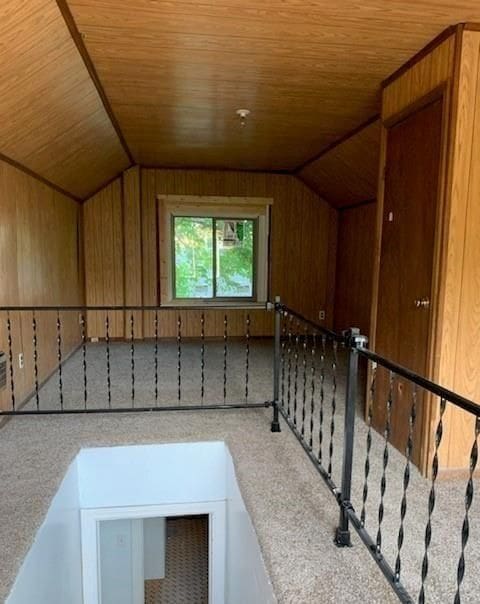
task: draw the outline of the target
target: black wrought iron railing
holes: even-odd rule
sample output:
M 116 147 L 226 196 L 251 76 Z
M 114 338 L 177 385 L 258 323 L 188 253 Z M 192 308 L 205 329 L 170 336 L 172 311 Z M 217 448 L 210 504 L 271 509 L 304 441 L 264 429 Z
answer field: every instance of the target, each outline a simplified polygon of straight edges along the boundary
M 467 565 L 467 546 L 473 532 L 480 537 L 478 513 L 473 527 L 473 506 L 480 431 L 480 406 L 367 349 L 367 338 L 354 329 L 339 335 L 309 321 L 277 300 L 275 307 L 275 376 L 273 430 L 279 430 L 278 416 L 282 416 L 333 495 L 339 507 L 339 520 L 334 541 L 339 547 L 352 545 L 350 527 L 354 528 L 402 603 L 437 601 L 459 603 L 475 601 L 476 587 L 470 583 L 463 601 L 462 594 L 468 567 L 471 578 L 477 574 L 478 556 L 474 543 L 469 547 L 471 565 Z M 466 411 L 465 424 L 470 426 L 471 449 L 466 487 L 461 480 L 438 483 L 441 448 L 448 404 Z M 420 437 L 419 418 L 426 409 L 427 399 L 437 414 L 433 449 L 429 463 L 430 484 L 426 482 L 416 468 L 420 463 Z M 443 506 L 437 511 L 439 498 Z
M 59 413 L 84 413 L 261 407 L 270 404 L 272 381 L 271 347 L 272 313 L 265 309 L 174 307 L 124 306 L 91 306 L 85 307 L 0 307 L 0 348 L 5 348 L 8 369 L 4 387 L 0 391 L 0 416 Z
M 473 543 L 480 538 L 480 525 L 474 499 L 480 428 L 480 406 L 367 349 L 367 338 L 354 329 L 339 335 L 308 320 L 276 299 L 264 309 L 123 306 L 97 307 L 0 307 L 0 368 L 0 416 L 141 411 L 228 409 L 273 407 L 272 432 L 280 432 L 282 424 L 287 425 L 329 489 L 340 511 L 334 539 L 337 546 L 351 546 L 354 529 L 402 603 L 437 601 L 459 603 L 476 601 L 476 549 Z M 466 412 L 463 421 L 472 443 L 466 480 L 438 481 L 450 405 Z M 431 448 L 419 446 L 433 420 L 436 424 Z M 417 467 L 429 468 L 429 482 L 425 481 Z

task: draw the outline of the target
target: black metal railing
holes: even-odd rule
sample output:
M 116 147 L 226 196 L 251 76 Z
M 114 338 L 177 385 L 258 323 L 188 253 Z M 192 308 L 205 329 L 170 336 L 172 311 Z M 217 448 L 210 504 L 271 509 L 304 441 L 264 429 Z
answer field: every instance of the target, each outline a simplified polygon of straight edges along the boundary
M 281 432 L 281 419 L 289 427 L 339 505 L 339 520 L 334 540 L 339 547 L 352 545 L 352 526 L 402 603 L 427 602 L 431 593 L 436 601 L 471 602 L 476 596 L 467 580 L 475 571 L 471 536 L 480 532 L 480 522 L 474 522 L 474 495 L 480 433 L 480 406 L 367 349 L 367 338 L 353 328 L 340 336 L 281 304 L 278 298 L 263 310 L 222 308 L 122 306 L 97 307 L 0 307 L 0 347 L 6 354 L 5 386 L 0 391 L 0 416 L 22 415 L 252 408 L 273 407 L 272 432 Z M 443 482 L 438 480 L 449 417 L 449 405 L 463 410 L 471 444 L 466 481 Z M 436 425 L 431 449 L 421 446 L 433 420 Z M 417 466 L 428 469 L 429 483 L 418 473 Z M 442 580 L 450 573 L 453 579 L 444 590 Z M 438 539 L 449 542 L 444 549 Z
M 5 347 L 8 360 L 9 381 L 0 393 L 0 416 L 52 413 L 85 413 L 262 407 L 271 404 L 272 373 L 271 350 L 273 345 L 272 314 L 266 308 L 246 309 L 228 307 L 202 308 L 189 306 L 179 307 L 119 306 L 72 307 L 0 307 L 0 348 Z
M 439 554 L 431 556 L 438 491 L 448 489 L 445 505 L 436 515 L 448 530 L 441 533 L 439 538 L 449 541 L 448 554 L 438 561 L 437 575 L 431 595 L 435 600 L 460 604 L 466 569 L 466 551 L 472 529 L 472 509 L 480 430 L 480 406 L 367 349 L 367 338 L 354 329 L 339 335 L 309 321 L 277 300 L 275 306 L 275 377 L 273 430 L 279 430 L 278 415 L 282 416 L 339 504 L 339 522 L 334 536 L 337 546 L 351 546 L 350 526 L 354 528 L 402 603 L 427 602 L 432 563 Z M 466 487 L 461 487 L 458 479 L 439 490 L 438 481 L 440 452 L 445 426 L 447 404 L 462 409 L 471 420 L 471 449 Z M 435 435 L 429 467 L 430 486 L 415 468 L 419 463 L 419 418 L 426 410 L 427 401 L 437 413 Z M 460 538 L 456 541 L 461 553 L 455 558 L 452 522 L 457 521 Z M 455 589 L 451 582 L 445 589 L 437 587 L 449 570 L 456 579 Z M 409 499 L 413 478 L 415 482 L 415 506 L 413 512 Z M 471 548 L 470 574 L 475 573 L 475 551 Z M 465 602 L 475 601 L 471 586 Z M 452 505 L 452 492 L 458 496 L 456 507 Z M 407 422 L 404 431 L 399 430 L 402 418 Z M 422 538 L 419 534 L 420 522 L 424 522 Z M 366 402 L 366 423 L 363 408 Z M 413 516 L 416 526 L 410 525 Z M 338 429 L 343 419 L 343 430 Z M 463 519 L 458 516 L 463 509 Z

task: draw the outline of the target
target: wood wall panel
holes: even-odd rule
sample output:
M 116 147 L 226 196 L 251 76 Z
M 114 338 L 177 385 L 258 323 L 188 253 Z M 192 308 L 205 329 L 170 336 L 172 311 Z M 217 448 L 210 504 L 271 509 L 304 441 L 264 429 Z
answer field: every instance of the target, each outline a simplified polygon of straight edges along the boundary
M 141 191 L 140 167 L 136 166 L 123 173 L 123 217 L 124 229 L 125 285 L 125 306 L 141 306 L 143 302 L 142 279 L 142 252 Z M 138 338 L 143 338 L 143 318 L 141 312 L 133 312 L 135 327 L 134 335 Z M 125 333 L 130 333 L 130 312 L 125 318 Z
M 4 118 L 0 123 L 0 152 L 24 165 L 57 185 L 81 198 L 85 197 L 128 165 L 128 160 L 101 100 L 66 25 L 55 0 L 31 0 L 25 3 L 14 0 L 3 0 L 0 9 L 0 27 L 2 70 L 0 85 L 0 112 Z
M 382 108 L 381 114 L 383 122 L 387 122 L 401 113 L 420 99 L 453 78 L 455 55 L 455 35 L 451 35 L 398 78 L 386 87 L 383 93 Z
M 338 220 L 338 234 L 334 328 L 337 332 L 352 327 L 359 327 L 362 334 L 368 335 L 370 330 L 371 297 L 372 291 L 374 249 L 376 230 L 376 204 L 372 202 L 340 212 Z
M 0 236 L 0 305 L 20 306 L 43 305 L 77 305 L 83 303 L 83 283 L 80 277 L 78 223 L 80 209 L 77 203 L 4 162 L 0 162 L 0 211 L 1 215 Z M 34 383 L 32 314 L 28 312 L 13 312 L 11 317 L 17 404 L 21 402 L 32 391 Z M 39 380 L 45 379 L 57 366 L 56 313 L 46 313 L 38 311 L 36 316 L 37 324 Z M 78 312 L 65 312 L 61 314 L 62 328 L 62 352 L 65 357 L 80 343 Z M 8 351 L 5 313 L 0 313 L 0 350 Z M 0 392 L 0 406 L 5 409 L 11 402 L 10 384 L 7 389 Z M 18 368 L 18 355 L 21 351 L 25 356 L 25 369 Z
M 331 148 L 317 159 L 307 165 L 298 173 L 299 177 L 330 203 L 337 208 L 354 205 L 365 201 L 375 199 L 377 192 L 381 121 L 377 119 L 339 144 Z
M 101 191 L 87 201 L 83 206 L 84 245 L 85 251 L 85 276 L 86 302 L 88 306 L 123 306 L 125 301 L 124 294 L 124 233 L 122 187 L 122 179 L 118 178 Z M 105 317 L 103 312 L 89 312 L 87 324 L 89 337 L 105 337 Z M 125 333 L 124 312 L 114 312 L 109 314 L 110 326 L 110 338 L 123 337 Z
M 134 168 L 124 174 L 123 185 L 117 180 L 85 203 L 83 207 L 87 304 L 134 304 L 155 305 L 160 303 L 158 260 L 157 221 L 157 194 L 270 197 L 274 199 L 271 218 L 271 296 L 280 295 L 283 301 L 312 319 L 318 319 L 318 310 L 327 310 L 327 325 L 332 325 L 335 270 L 335 251 L 337 224 L 337 212 L 293 176 L 241 172 L 160 170 Z M 270 315 L 261 310 L 251 310 L 252 335 L 271 334 L 272 323 Z M 209 311 L 206 315 L 206 336 L 223 336 L 222 311 Z M 243 335 L 247 310 L 228 312 L 229 335 Z M 199 335 L 199 320 L 194 311 L 185 311 L 180 315 L 187 330 L 182 332 L 184 337 Z M 104 317 L 91 312 L 88 328 L 89 337 L 105 337 Z M 145 312 L 143 324 L 143 337 L 154 337 L 154 312 Z M 169 337 L 176 335 L 176 324 L 170 324 L 162 310 L 160 333 Z M 125 330 L 117 323 L 111 329 L 111 337 L 130 336 L 128 316 Z M 142 337 L 142 328 L 136 327 L 135 336 Z M 141 324 L 137 315 L 135 322 L 137 326 Z M 195 329 L 190 333 L 189 326 Z
M 143 255 L 144 261 L 144 300 L 154 301 L 158 295 L 157 272 L 157 258 L 152 250 L 156 249 L 155 198 L 157 194 L 273 197 L 271 222 L 271 275 L 270 296 L 280 295 L 285 304 L 292 306 L 312 319 L 318 319 L 318 311 L 324 308 L 327 312 L 327 324 L 331 325 L 333 320 L 333 302 L 331 294 L 335 284 L 328 282 L 328 277 L 334 258 L 329 253 L 336 240 L 336 212 L 312 191 L 293 176 L 238 172 L 190 170 L 142 170 Z
M 449 203 L 446 221 L 445 259 L 442 320 L 439 330 L 439 346 L 442 352 L 439 361 L 439 372 L 442 382 L 459 393 L 480 403 L 480 384 L 478 380 L 478 366 L 480 359 L 479 333 L 480 325 L 479 291 L 480 273 L 480 215 L 478 202 L 480 190 L 480 32 L 464 31 L 462 35 L 458 65 L 456 92 L 458 91 L 452 125 L 451 170 L 448 193 Z M 474 434 L 474 422 L 471 416 L 449 406 L 446 412 L 444 439 L 447 444 L 442 452 L 441 464 L 453 469 L 467 467 Z

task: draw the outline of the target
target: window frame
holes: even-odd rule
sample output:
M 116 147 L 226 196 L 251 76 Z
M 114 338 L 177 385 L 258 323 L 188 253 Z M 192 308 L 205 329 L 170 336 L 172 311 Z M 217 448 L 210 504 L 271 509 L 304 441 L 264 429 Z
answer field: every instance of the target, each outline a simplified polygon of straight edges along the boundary
M 158 243 L 158 261 L 160 284 L 160 306 L 216 306 L 249 307 L 256 306 L 263 307 L 268 298 L 269 280 L 269 248 L 270 206 L 274 203 L 272 198 L 248 197 L 175 195 L 157 195 Z M 255 229 L 254 240 L 254 268 L 253 295 L 249 297 L 183 298 L 174 298 L 174 289 L 175 284 L 173 265 L 174 255 L 173 221 L 175 216 L 194 217 L 206 217 L 214 219 L 254 220 Z

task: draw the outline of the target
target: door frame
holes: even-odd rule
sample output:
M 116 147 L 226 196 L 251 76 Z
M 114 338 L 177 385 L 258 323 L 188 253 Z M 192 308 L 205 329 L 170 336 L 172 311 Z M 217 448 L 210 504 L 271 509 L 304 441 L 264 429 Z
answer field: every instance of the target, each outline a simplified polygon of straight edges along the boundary
M 162 517 L 208 515 L 209 520 L 208 576 L 209 604 L 223 604 L 225 596 L 226 539 L 226 501 L 218 501 L 194 503 L 184 503 L 156 505 L 80 509 L 81 521 L 81 542 L 83 589 L 83 604 L 101 604 L 101 591 L 99 543 L 99 522 L 108 520 L 157 518 Z
M 432 279 L 430 294 L 431 306 L 426 364 L 426 377 L 434 381 L 438 380 L 439 366 L 436 346 L 440 339 L 439 315 L 441 316 L 444 297 L 444 280 L 441 279 L 442 269 L 446 264 L 446 243 L 448 235 L 445 218 L 446 212 L 447 186 L 449 177 L 447 160 L 453 138 L 451 130 L 452 100 L 453 83 L 449 79 L 417 99 L 392 116 L 382 120 L 379 166 L 379 178 L 377 202 L 376 237 L 373 271 L 373 285 L 369 341 L 371 349 L 375 350 L 379 289 L 380 268 L 382 245 L 384 203 L 387 159 L 388 137 L 392 128 L 419 111 L 439 100 L 442 102 L 442 115 L 440 149 L 440 157 L 435 224 L 435 238 L 433 254 Z M 426 396 L 421 419 L 422 425 L 420 463 L 419 469 L 425 477 L 431 473 L 431 462 L 434 451 L 434 426 L 438 420 L 438 410 Z M 371 375 L 369 371 L 365 401 L 364 416 L 367 421 L 368 415 L 369 395 L 368 391 Z

